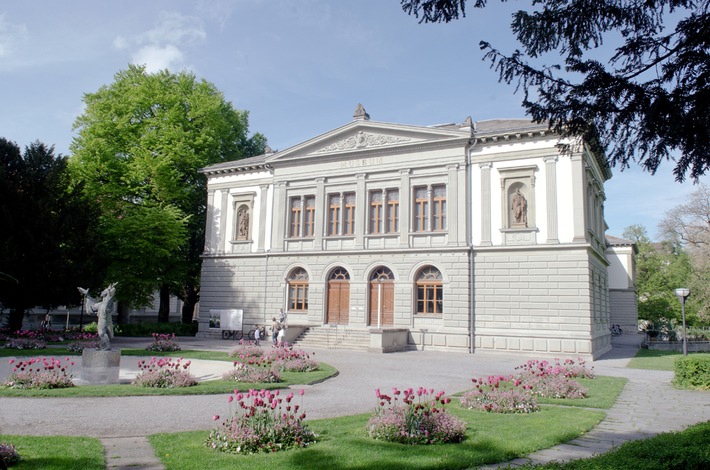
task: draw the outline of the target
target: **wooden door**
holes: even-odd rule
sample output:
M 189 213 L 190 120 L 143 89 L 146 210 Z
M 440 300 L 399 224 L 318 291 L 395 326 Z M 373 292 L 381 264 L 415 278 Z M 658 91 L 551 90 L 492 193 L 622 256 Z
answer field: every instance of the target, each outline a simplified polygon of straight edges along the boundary
M 349 281 L 345 280 L 330 280 L 328 283 L 328 305 L 326 317 L 326 324 L 332 324 L 347 325 L 349 322 L 349 295 L 350 297 Z
M 385 280 L 381 281 L 371 281 L 370 288 L 369 325 L 376 328 L 378 324 L 378 316 L 379 314 L 381 327 L 393 326 L 394 322 L 394 282 L 390 280 Z

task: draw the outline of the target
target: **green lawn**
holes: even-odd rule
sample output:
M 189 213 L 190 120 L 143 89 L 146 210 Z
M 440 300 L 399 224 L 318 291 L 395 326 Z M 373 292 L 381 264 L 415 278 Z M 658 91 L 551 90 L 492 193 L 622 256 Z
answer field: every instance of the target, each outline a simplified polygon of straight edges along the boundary
M 630 368 L 652 370 L 660 370 L 673 371 L 675 359 L 683 356 L 682 352 L 668 351 L 663 351 L 646 349 L 640 348 L 635 357 L 631 359 L 627 367 Z M 690 354 L 699 356 L 710 357 L 710 354 L 706 353 L 690 353 Z
M 551 404 L 582 407 L 606 409 L 610 408 L 617 399 L 628 380 L 624 378 L 603 376 L 599 376 L 593 379 L 574 379 L 583 386 L 588 389 L 588 397 L 581 399 L 564 399 L 538 398 L 539 404 Z
M 0 441 L 13 444 L 23 460 L 10 469 L 15 470 L 104 470 L 106 466 L 101 442 L 95 438 L 60 436 L 21 436 L 0 434 Z
M 208 432 L 169 433 L 149 436 L 149 440 L 168 470 L 229 469 L 243 469 L 266 468 L 270 470 L 283 469 L 341 469 L 376 470 L 398 468 L 405 469 L 463 469 L 488 463 L 505 461 L 570 440 L 589 430 L 604 417 L 604 412 L 580 408 L 551 406 L 530 414 L 498 414 L 467 410 L 452 404 L 448 409 L 468 423 L 468 429 L 464 443 L 426 446 L 403 445 L 373 440 L 366 435 L 366 427 L 370 414 L 365 414 L 329 419 L 306 421 L 307 425 L 318 434 L 318 441 L 307 448 L 274 453 L 244 456 L 220 453 L 204 445 Z
M 649 439 L 628 442 L 614 450 L 592 458 L 577 460 L 565 463 L 553 463 L 535 466 L 521 467 L 528 469 L 584 470 L 627 469 L 660 470 L 685 469 L 705 469 L 710 468 L 710 421 L 692 426 L 681 432 L 664 433 Z

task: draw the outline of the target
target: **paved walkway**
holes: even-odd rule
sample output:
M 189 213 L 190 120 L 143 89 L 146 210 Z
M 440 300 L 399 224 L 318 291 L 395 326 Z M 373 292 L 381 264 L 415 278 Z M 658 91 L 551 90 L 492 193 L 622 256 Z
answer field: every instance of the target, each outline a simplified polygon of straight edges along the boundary
M 16 398 L 0 397 L 0 433 L 33 435 L 80 435 L 100 438 L 106 450 L 107 469 L 163 469 L 144 436 L 156 433 L 212 429 L 212 415 L 226 413 L 229 408 L 224 395 L 190 396 L 65 398 Z M 304 404 L 309 420 L 371 411 L 375 405 L 374 388 L 422 386 L 453 393 L 469 389 L 471 378 L 494 374 L 508 374 L 531 357 L 477 351 L 474 355 L 431 351 L 417 351 L 389 354 L 319 349 L 313 349 L 314 358 L 333 365 L 340 371 L 339 375 L 320 384 L 298 387 L 305 389 Z M 710 420 L 710 393 L 674 390 L 670 385 L 672 372 L 629 369 L 625 367 L 638 348 L 639 337 L 635 334 L 614 338 L 615 349 L 593 364 L 596 374 L 627 377 L 629 381 L 620 398 L 602 422 L 591 432 L 569 443 L 535 453 L 502 466 L 581 458 L 604 452 L 629 440 L 643 438 L 663 432 L 682 429 L 688 425 Z M 193 360 L 192 373 L 203 379 L 217 377 L 232 365 L 224 362 Z M 182 349 L 230 350 L 235 344 L 228 341 L 180 338 Z M 136 357 L 122 357 L 121 380 L 129 380 L 137 372 Z M 113 347 L 140 347 L 149 343 L 151 339 L 115 338 Z M 0 361 L 0 377 L 5 377 L 9 371 L 7 361 Z

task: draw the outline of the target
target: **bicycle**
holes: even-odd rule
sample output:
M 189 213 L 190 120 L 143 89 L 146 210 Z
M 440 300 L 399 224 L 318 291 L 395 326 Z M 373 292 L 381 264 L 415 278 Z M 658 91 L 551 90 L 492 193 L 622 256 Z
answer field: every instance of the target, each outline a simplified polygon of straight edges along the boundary
M 222 330 L 222 339 L 227 340 L 232 339 L 236 341 L 241 341 L 244 337 L 244 332 L 241 330 Z M 247 339 L 254 341 L 256 328 L 253 328 L 247 332 Z M 265 338 L 266 331 L 265 327 L 259 328 L 260 332 L 260 340 Z

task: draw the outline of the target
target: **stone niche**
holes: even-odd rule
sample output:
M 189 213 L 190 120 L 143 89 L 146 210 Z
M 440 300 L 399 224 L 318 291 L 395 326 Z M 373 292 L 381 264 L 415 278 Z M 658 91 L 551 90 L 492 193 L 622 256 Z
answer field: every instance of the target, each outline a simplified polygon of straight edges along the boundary
M 535 244 L 537 230 L 535 216 L 535 173 L 538 169 L 536 165 L 522 167 L 504 168 L 499 169 L 501 186 L 501 204 L 502 212 L 501 216 L 503 240 L 505 245 L 526 245 Z

